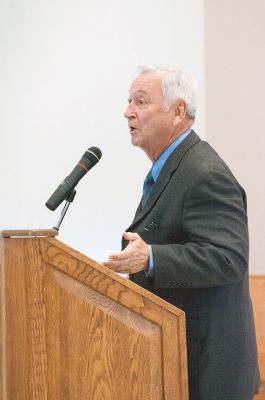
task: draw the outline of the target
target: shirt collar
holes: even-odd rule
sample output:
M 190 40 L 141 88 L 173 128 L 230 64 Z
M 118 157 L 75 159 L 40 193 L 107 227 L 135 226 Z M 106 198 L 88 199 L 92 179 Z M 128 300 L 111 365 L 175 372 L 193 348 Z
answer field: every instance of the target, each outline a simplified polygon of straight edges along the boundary
M 192 129 L 190 128 L 183 133 L 171 143 L 155 162 L 152 167 L 152 176 L 155 182 L 157 180 L 162 168 L 167 160 L 171 154 L 186 137 L 188 136 Z

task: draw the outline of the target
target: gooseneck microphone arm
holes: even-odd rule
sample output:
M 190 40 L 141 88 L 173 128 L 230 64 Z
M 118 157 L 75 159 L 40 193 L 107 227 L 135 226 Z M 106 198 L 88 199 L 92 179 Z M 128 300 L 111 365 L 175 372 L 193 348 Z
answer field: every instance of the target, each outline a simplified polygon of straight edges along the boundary
M 76 190 L 73 190 L 70 194 L 66 199 L 65 204 L 59 218 L 57 224 L 52 228 L 54 229 L 58 231 L 59 231 L 61 224 L 71 203 L 72 203 L 74 199 L 76 194 Z

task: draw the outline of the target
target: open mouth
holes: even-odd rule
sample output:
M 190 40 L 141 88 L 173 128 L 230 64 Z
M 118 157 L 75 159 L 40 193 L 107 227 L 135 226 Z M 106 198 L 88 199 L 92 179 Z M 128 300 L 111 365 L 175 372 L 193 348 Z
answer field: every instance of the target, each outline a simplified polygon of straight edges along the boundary
M 134 127 L 130 127 L 130 131 L 131 133 L 135 131 L 137 129 Z

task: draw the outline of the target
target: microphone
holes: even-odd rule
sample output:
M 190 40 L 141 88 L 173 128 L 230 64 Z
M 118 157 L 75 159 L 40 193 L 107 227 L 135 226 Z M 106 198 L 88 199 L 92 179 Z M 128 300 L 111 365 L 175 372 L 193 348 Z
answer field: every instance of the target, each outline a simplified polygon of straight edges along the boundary
M 80 180 L 90 169 L 94 167 L 101 158 L 102 154 L 100 149 L 96 147 L 90 147 L 83 155 L 79 162 L 70 174 L 70 175 L 66 177 L 63 181 L 57 188 L 45 204 L 49 209 L 53 211 L 68 197 Z

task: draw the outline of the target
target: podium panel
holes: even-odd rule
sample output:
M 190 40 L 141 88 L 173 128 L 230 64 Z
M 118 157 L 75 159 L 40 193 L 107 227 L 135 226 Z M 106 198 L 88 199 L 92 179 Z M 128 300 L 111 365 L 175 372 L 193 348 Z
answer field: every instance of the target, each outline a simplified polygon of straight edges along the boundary
M 188 400 L 185 330 L 185 317 L 183 312 L 98 263 L 72 249 L 53 237 L 50 231 L 3 231 L 1 241 L 1 356 L 2 360 L 1 381 L 1 400 L 120 400 Z

